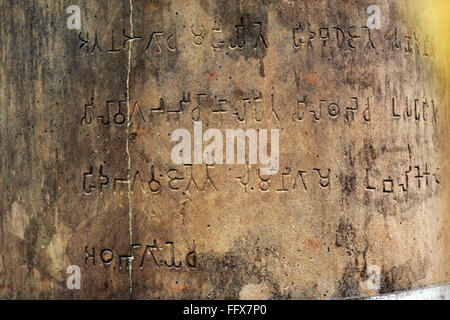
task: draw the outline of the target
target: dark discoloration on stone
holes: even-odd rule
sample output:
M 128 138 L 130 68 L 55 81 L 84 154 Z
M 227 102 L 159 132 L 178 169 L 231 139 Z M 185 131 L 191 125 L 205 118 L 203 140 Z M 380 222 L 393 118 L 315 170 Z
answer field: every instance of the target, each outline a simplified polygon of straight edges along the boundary
M 265 283 L 269 289 L 269 294 L 266 298 L 277 299 L 289 298 L 289 296 L 284 296 L 280 293 L 280 289 L 275 277 L 267 266 L 271 264 L 271 259 L 277 259 L 276 249 L 270 248 L 261 248 L 258 240 L 251 236 L 246 241 L 237 243 L 230 252 L 223 254 L 212 253 L 199 256 L 199 263 L 200 279 L 204 278 L 211 283 L 213 288 L 221 288 L 221 290 L 214 290 L 207 294 L 208 298 L 215 299 L 239 299 L 239 295 L 240 291 L 245 285 L 253 283 L 258 284 Z
M 343 173 L 341 173 L 339 177 L 339 180 L 343 190 L 343 191 L 347 197 L 348 196 L 354 191 L 355 191 L 356 185 L 356 176 L 353 174 L 347 175 Z
M 356 234 L 357 232 L 353 226 L 346 218 L 340 220 L 338 227 L 336 231 L 336 241 L 335 243 L 336 247 L 343 247 L 349 251 L 353 251 L 355 247 L 356 243 Z
M 394 267 L 382 273 L 381 290 L 379 291 L 383 294 L 390 293 L 398 291 L 409 290 L 412 288 L 412 283 L 410 278 L 411 274 L 410 267 L 406 266 L 401 266 L 399 267 Z
M 348 264 L 345 268 L 343 273 L 342 278 L 339 282 L 338 287 L 338 291 L 340 296 L 345 297 L 359 296 L 361 291 L 360 290 L 360 279 L 358 275 L 360 273 L 356 269 L 352 264 Z

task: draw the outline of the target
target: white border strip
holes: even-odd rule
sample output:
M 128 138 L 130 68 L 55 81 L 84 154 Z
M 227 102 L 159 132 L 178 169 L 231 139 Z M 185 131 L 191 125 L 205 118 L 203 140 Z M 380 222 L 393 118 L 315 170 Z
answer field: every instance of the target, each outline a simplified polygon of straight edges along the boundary
M 450 283 L 446 284 L 423 288 L 415 290 L 408 291 L 376 296 L 369 297 L 365 299 L 372 300 L 450 300 Z

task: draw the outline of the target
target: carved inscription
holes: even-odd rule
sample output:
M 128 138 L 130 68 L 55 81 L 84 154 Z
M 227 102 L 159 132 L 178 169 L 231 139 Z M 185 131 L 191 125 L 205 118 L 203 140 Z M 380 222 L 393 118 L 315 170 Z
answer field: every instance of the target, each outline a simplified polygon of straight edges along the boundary
M 142 270 L 149 268 L 162 269 L 160 268 L 175 269 L 179 269 L 184 268 L 188 270 L 197 268 L 197 256 L 195 248 L 195 241 L 193 242 L 192 249 L 188 252 L 184 253 L 180 253 L 176 251 L 175 243 L 171 241 L 160 242 L 154 239 L 152 244 L 140 244 L 138 243 L 130 245 L 130 252 L 119 252 L 113 248 L 99 247 L 93 247 L 85 246 L 84 259 L 84 265 L 87 267 L 94 267 L 101 266 L 105 268 L 112 268 L 118 271 L 123 269 L 127 271 L 131 268 Z

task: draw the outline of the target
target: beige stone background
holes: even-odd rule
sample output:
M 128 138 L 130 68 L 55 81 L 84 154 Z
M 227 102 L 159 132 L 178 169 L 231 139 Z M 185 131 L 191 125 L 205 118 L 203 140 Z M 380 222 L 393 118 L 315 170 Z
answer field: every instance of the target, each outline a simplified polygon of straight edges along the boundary
M 0 298 L 139 299 L 227 298 L 318 299 L 364 296 L 395 292 L 449 282 L 448 138 L 448 83 L 438 65 L 441 42 L 449 30 L 428 28 L 421 9 L 407 1 L 376 1 L 381 10 L 381 30 L 365 29 L 369 1 L 212 1 L 204 0 L 186 1 L 1 1 L 0 89 L 1 103 L 0 166 Z M 267 178 L 258 175 L 258 165 L 174 165 L 170 159 L 172 131 L 179 127 L 193 131 L 193 120 L 201 120 L 204 128 L 280 129 L 280 172 Z M 82 30 L 68 30 L 66 8 L 74 3 L 81 8 Z M 68 290 L 66 284 L 70 264 L 81 267 L 81 290 Z M 370 266 L 380 267 L 380 289 L 367 288 Z

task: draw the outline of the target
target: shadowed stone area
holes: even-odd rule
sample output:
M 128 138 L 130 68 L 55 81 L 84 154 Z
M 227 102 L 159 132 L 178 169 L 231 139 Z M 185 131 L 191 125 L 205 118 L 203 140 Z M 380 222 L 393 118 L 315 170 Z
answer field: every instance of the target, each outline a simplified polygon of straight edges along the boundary
M 433 36 L 421 30 L 409 1 L 379 1 L 381 29 L 367 28 L 369 1 L 209 0 L 76 1 L 80 9 L 81 29 L 68 29 L 66 9 L 72 1 L 0 1 L 0 43 L 0 298 L 129 299 L 281 299 L 304 298 L 323 299 L 384 294 L 450 282 L 447 171 L 447 130 L 444 95 L 434 71 Z M 194 123 L 202 122 L 202 130 L 217 129 L 225 136 L 227 129 L 279 130 L 279 169 L 273 175 L 261 175 L 262 163 L 204 164 L 174 164 L 171 158 L 174 129 L 187 129 L 194 140 Z M 80 267 L 81 289 L 67 289 L 68 266 Z M 268 151 L 276 147 L 269 134 Z

